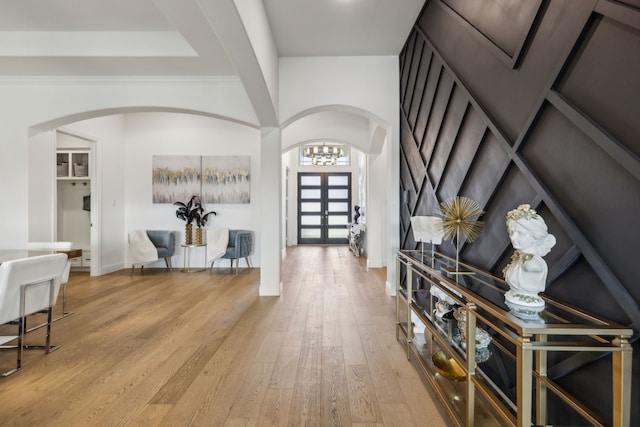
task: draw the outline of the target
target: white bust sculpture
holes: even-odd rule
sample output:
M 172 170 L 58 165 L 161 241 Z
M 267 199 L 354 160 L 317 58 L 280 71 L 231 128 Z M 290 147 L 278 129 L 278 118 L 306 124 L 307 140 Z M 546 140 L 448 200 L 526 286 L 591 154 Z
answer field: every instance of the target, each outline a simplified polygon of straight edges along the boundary
M 545 289 L 548 269 L 546 262 L 542 259 L 556 243 L 555 237 L 548 233 L 547 226 L 542 218 L 527 204 L 523 204 L 516 209 L 509 211 L 506 218 L 507 229 L 512 245 L 515 250 L 510 262 L 503 271 L 505 279 L 511 288 L 505 295 L 505 300 L 513 304 L 533 307 L 545 305 L 544 301 L 537 294 Z

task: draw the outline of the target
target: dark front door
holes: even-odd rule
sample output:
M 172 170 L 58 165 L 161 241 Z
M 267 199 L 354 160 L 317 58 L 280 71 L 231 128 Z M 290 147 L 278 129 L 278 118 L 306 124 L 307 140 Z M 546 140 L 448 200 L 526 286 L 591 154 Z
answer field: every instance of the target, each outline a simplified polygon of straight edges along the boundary
M 348 226 L 351 207 L 351 173 L 298 173 L 298 244 L 348 244 Z

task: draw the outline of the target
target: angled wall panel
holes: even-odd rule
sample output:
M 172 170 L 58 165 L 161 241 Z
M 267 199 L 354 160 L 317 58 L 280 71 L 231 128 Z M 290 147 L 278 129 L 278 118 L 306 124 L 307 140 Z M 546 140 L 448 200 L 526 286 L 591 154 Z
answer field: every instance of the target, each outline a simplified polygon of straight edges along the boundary
M 634 355 L 633 400 L 640 396 L 640 262 L 636 261 L 640 229 L 640 70 L 640 12 L 636 0 L 618 2 L 603 0 L 532 2 L 523 8 L 507 7 L 501 11 L 497 4 L 516 5 L 512 2 L 492 2 L 487 9 L 465 0 L 429 0 L 400 56 L 401 80 L 416 93 L 401 92 L 401 191 L 410 202 L 400 206 L 402 248 L 417 248 L 410 229 L 411 215 L 437 213 L 440 202 L 460 194 L 476 200 L 486 212 L 482 219 L 487 223 L 478 241 L 461 245 L 461 258 L 499 275 L 513 252 L 506 230 L 505 213 L 523 203 L 530 203 L 544 218 L 558 243 L 545 258 L 549 267 L 547 293 L 563 301 L 631 327 L 636 331 L 632 340 Z M 610 358 L 579 355 L 554 356 L 550 375 L 581 397 L 605 424 L 610 424 L 610 387 L 591 389 L 585 384 L 605 383 L 610 375 Z M 479 41 L 477 33 L 517 55 L 517 68 L 496 57 L 494 49 Z M 515 31 L 527 36 L 522 50 L 502 36 Z M 632 407 L 632 425 L 640 425 L 640 406 Z M 454 243 L 444 242 L 438 249 L 455 256 Z M 505 28 L 495 28 L 496 22 L 505 23 Z

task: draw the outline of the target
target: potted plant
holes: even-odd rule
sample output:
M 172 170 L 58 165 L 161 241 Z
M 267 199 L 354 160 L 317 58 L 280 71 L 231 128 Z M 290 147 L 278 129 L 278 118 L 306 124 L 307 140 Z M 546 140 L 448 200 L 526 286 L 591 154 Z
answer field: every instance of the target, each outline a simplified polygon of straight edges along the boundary
M 212 211 L 205 214 L 204 209 L 201 204 L 200 199 L 196 194 L 186 204 L 182 202 L 175 202 L 174 205 L 179 207 L 176 211 L 176 217 L 185 221 L 186 222 L 185 233 L 185 245 L 192 245 L 192 234 L 193 222 L 195 222 L 198 228 L 196 231 L 196 244 L 201 245 L 202 243 L 202 227 L 206 225 L 208 218 L 211 214 L 216 215 L 216 212 Z
M 198 208 L 196 208 L 194 214 L 197 227 L 196 232 L 196 245 L 203 245 L 203 229 L 207 222 L 210 215 L 217 215 L 216 211 L 211 211 L 205 214 L 204 208 L 198 202 Z

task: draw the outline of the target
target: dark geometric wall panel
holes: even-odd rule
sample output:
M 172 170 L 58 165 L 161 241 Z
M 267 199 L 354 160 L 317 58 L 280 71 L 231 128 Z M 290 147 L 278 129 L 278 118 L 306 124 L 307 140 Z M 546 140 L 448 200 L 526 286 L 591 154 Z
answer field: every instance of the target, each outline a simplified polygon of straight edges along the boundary
M 431 0 L 425 5 L 424 12 L 418 19 L 417 31 L 422 31 L 450 68 L 454 69 L 463 84 L 472 93 L 475 98 L 482 101 L 484 109 L 504 133 L 508 142 L 513 142 L 522 129 L 543 92 L 548 89 L 549 79 L 556 77 L 558 64 L 572 49 L 594 7 L 596 0 L 547 0 L 543 6 L 543 14 L 534 27 L 526 49 L 521 53 L 516 70 L 497 57 L 491 49 L 448 12 L 449 8 L 440 1 Z M 520 1 L 522 5 L 534 2 Z M 521 84 L 523 80 L 527 81 L 526 85 Z M 485 0 L 477 3 L 484 4 Z
M 427 124 L 428 119 L 430 115 L 435 96 L 436 88 L 438 87 L 439 79 L 443 69 L 442 64 L 434 57 L 430 54 L 430 65 L 428 74 L 426 78 L 426 85 L 420 105 L 419 113 L 415 121 L 414 136 L 415 141 L 422 141 L 423 139 Z
M 419 68 L 418 69 L 417 79 L 413 96 L 417 98 L 411 105 L 408 116 L 408 123 L 411 128 L 415 128 L 416 121 L 421 105 L 420 99 L 422 98 L 427 80 L 427 76 L 430 66 L 430 55 L 424 55 L 420 54 L 421 59 Z
M 563 301 L 633 328 L 634 368 L 632 386 L 632 402 L 640 399 L 640 263 L 637 258 L 640 233 L 640 9 L 637 0 L 618 2 L 603 0 L 506 1 L 432 0 L 426 4 L 400 56 L 401 135 L 400 186 L 401 201 L 399 234 L 402 248 L 416 249 L 410 225 L 411 215 L 437 215 L 439 203 L 457 195 L 468 196 L 482 205 L 486 225 L 476 242 L 462 244 L 460 258 L 499 275 L 513 251 L 504 225 L 506 212 L 527 202 L 541 213 L 558 242 L 545 259 L 549 267 L 547 293 Z M 565 354 L 555 361 L 550 373 L 568 389 L 584 396 L 592 410 L 607 421 L 610 387 L 584 388 L 585 383 L 604 384 L 610 374 L 610 358 Z M 516 67 L 496 57 L 495 46 L 518 57 Z M 632 425 L 640 425 L 640 404 L 632 407 Z M 455 256 L 455 246 L 449 240 L 438 249 Z M 490 39 L 492 46 L 478 38 Z
M 463 171 L 459 172 L 461 178 L 465 180 L 464 191 L 458 192 L 461 194 L 471 198 L 484 205 L 498 185 L 508 165 L 508 155 L 493 133 L 487 132 L 473 162 Z M 452 192 L 440 194 L 441 201 L 459 193 L 453 190 Z M 451 176 L 447 176 L 448 180 L 456 180 L 452 172 Z M 448 186 L 444 182 L 441 187 L 443 189 Z M 465 146 L 468 144 L 459 144 Z
M 461 91 L 456 91 L 454 87 L 452 95 L 448 103 L 446 114 L 442 123 L 439 134 L 432 152 L 433 152 L 427 165 L 427 172 L 430 179 L 437 188 L 446 165 L 446 161 L 448 160 L 467 108 L 468 102 L 464 95 Z
M 454 144 L 453 151 L 449 157 L 449 163 L 437 191 L 440 197 L 444 194 L 448 194 L 457 193 L 462 186 L 465 173 L 471 165 L 484 136 L 487 128 L 483 121 L 476 112 L 472 108 L 468 108 L 467 110 L 457 138 L 468 141 L 468 144 Z
M 435 98 L 429 113 L 426 132 L 422 141 L 417 141 L 421 143 L 420 148 L 422 158 L 425 163 L 431 158 L 431 154 L 435 146 L 446 111 L 448 105 L 450 100 L 453 88 L 453 80 L 449 74 L 444 73 L 440 77 L 436 91 Z
M 524 159 L 541 182 L 549 189 L 549 193 L 556 199 L 562 201 L 565 210 L 596 251 L 623 282 L 631 284 L 640 277 L 640 263 L 636 262 L 638 254 L 633 251 L 621 251 L 620 248 L 631 248 L 637 245 L 640 240 L 640 235 L 631 231 L 639 224 L 629 216 L 629 212 L 640 212 L 640 182 L 632 176 L 599 147 L 555 109 L 547 107 L 543 111 L 528 140 L 521 150 Z M 630 285 L 628 289 L 636 301 L 640 301 L 640 287 Z M 626 217 L 628 221 L 613 219 L 622 219 Z
M 411 95 L 407 89 L 409 77 L 410 75 L 409 71 L 411 67 L 413 60 L 413 50 L 415 47 L 415 43 L 418 38 L 416 34 L 412 34 L 407 42 L 405 46 L 405 51 L 404 58 L 402 66 L 403 72 L 401 76 L 400 86 L 401 96 L 403 100 L 403 105 L 402 103 L 403 110 L 407 111 L 409 100 L 411 99 Z
M 640 0 L 619 0 L 619 2 L 627 5 L 635 7 L 640 9 Z
M 622 308 L 619 303 L 607 289 L 603 282 L 599 279 L 598 275 L 590 266 L 582 256 L 551 285 L 545 292 L 563 301 L 571 300 L 582 308 L 592 312 L 599 312 L 599 314 L 622 324 L 628 324 L 630 320 Z
M 575 56 L 569 63 L 566 71 L 556 90 L 573 105 L 597 123 L 636 155 L 640 155 L 640 119 L 640 105 L 637 95 L 640 91 L 640 63 L 629 59 L 640 55 L 640 30 L 608 18 L 594 17 L 585 33 L 584 42 L 579 45 Z M 619 75 L 622 68 L 626 71 L 624 76 Z
M 511 65 L 515 64 L 531 30 L 538 12 L 542 4 L 541 0 L 534 1 L 530 0 L 524 2 L 520 0 L 485 0 L 481 2 L 474 0 L 441 0 L 447 6 L 473 30 L 477 32 L 478 37 L 484 38 L 490 43 L 489 49 L 494 46 L 508 58 L 507 64 Z
M 401 138 L 401 145 L 402 151 L 405 155 L 405 159 L 407 163 L 408 170 L 408 174 L 411 178 L 411 187 L 406 186 L 405 189 L 413 189 L 414 193 L 422 184 L 424 173 L 424 165 L 421 160 L 420 154 L 418 148 L 412 138 L 406 136 L 411 134 L 407 125 L 403 126 L 403 138 Z M 407 186 L 408 182 L 406 182 Z

